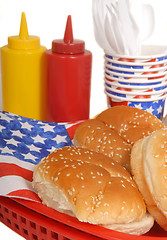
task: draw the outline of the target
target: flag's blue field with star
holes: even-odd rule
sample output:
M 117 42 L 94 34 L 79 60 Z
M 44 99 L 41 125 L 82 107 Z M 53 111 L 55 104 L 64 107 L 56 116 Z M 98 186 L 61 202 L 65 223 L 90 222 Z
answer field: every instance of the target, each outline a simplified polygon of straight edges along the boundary
M 44 157 L 46 156 L 52 151 L 56 148 L 60 148 L 68 145 L 72 145 L 72 142 L 70 138 L 66 129 L 66 124 L 52 123 L 44 122 L 27 118 L 22 117 L 9 113 L 4 112 L 0 112 L 0 155 L 6 155 L 15 157 L 18 159 L 36 164 Z

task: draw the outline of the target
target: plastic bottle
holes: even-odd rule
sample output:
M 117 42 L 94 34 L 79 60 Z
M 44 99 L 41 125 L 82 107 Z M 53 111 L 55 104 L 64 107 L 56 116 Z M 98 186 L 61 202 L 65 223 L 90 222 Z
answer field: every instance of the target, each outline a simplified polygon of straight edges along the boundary
M 64 37 L 64 39 L 58 39 L 52 41 L 52 49 L 45 51 L 47 67 L 47 121 L 60 122 L 67 122 L 85 119 L 89 119 L 90 103 L 91 74 L 92 62 L 92 53 L 85 49 L 85 42 L 81 40 L 73 39 L 73 33 L 72 29 L 71 16 L 69 15 L 67 19 L 66 27 Z
M 3 110 L 17 114 L 22 116 L 40 120 L 46 120 L 46 100 L 45 87 L 46 73 L 44 52 L 46 49 L 45 47 L 40 45 L 40 38 L 36 36 L 30 36 L 28 33 L 26 18 L 25 13 L 22 13 L 21 21 L 20 30 L 19 36 L 14 36 L 8 37 L 8 45 L 1 47 L 1 60 L 2 82 L 3 108 Z

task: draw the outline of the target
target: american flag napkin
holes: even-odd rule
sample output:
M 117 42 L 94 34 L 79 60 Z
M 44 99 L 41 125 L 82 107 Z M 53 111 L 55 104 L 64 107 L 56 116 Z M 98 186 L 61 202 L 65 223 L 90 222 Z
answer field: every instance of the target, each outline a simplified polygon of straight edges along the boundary
M 40 201 L 31 184 L 32 180 L 33 172 L 34 165 L 37 164 L 40 160 L 46 156 L 52 151 L 57 148 L 73 145 L 72 142 L 73 135 L 76 128 L 82 121 L 75 122 L 71 123 L 50 123 L 31 119 L 23 117 L 7 112 L 1 111 L 0 114 L 0 195 L 3 196 L 14 197 L 37 201 Z

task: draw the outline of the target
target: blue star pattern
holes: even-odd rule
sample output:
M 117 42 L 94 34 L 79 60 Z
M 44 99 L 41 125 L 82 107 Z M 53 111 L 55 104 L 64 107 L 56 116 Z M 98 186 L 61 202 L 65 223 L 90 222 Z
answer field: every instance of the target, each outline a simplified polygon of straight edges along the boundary
M 61 123 L 62 124 L 56 123 L 50 123 L 31 119 L 23 117 L 10 113 L 2 111 L 0 114 L 0 155 L 6 155 L 13 156 L 20 160 L 29 162 L 35 164 L 37 164 L 42 158 L 47 156 L 50 152 L 57 148 L 60 148 L 69 145 L 73 145 L 71 140 L 66 129 L 66 125 Z
M 162 116 L 162 115 L 164 108 L 165 99 L 162 99 L 162 100 L 147 102 L 128 102 L 128 106 L 135 107 L 140 109 L 145 110 L 150 113 L 151 113 L 156 116 L 160 119 Z
M 134 107 L 144 110 L 145 110 L 160 119 L 163 117 L 164 108 L 166 99 L 166 95 L 164 95 L 162 99 L 157 100 L 149 99 L 149 101 L 146 97 L 145 101 L 143 101 L 144 99 L 137 99 L 138 101 L 133 100 L 131 99 L 128 101 L 125 94 L 119 94 L 119 98 L 120 96 L 122 97 L 121 100 L 116 99 L 116 101 L 114 97 L 114 96 L 118 96 L 117 93 L 110 91 L 106 89 L 106 91 L 105 91 L 109 98 L 111 102 L 117 102 L 117 105 L 122 105 L 122 104 L 127 106 Z M 109 106 L 112 106 L 112 103 L 109 103 Z

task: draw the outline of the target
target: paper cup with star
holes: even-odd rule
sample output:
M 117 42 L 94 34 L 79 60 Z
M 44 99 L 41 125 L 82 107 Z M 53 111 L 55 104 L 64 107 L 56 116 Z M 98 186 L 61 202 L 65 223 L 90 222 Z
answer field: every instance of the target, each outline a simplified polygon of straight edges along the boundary
M 128 97 L 124 98 L 124 97 L 114 95 L 110 93 L 105 90 L 105 91 L 107 98 L 107 106 L 110 107 L 116 106 L 118 105 L 122 105 L 134 107 L 144 110 L 145 110 L 150 113 L 151 113 L 160 119 L 163 117 L 165 102 L 166 98 L 166 94 L 164 94 L 156 98 L 151 98 L 149 95 L 145 96 L 144 95 L 138 96 L 133 97 L 135 98 Z

